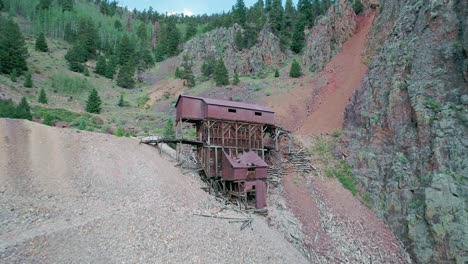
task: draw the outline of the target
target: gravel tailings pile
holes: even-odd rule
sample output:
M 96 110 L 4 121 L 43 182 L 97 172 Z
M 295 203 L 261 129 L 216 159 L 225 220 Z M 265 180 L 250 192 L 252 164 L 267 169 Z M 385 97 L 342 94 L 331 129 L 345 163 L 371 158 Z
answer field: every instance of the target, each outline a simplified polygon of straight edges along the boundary
M 0 119 L 0 263 L 192 263 L 306 263 L 305 259 L 276 231 L 268 227 L 264 219 L 255 217 L 252 227 L 240 231 L 240 224 L 221 219 L 196 216 L 194 213 L 208 214 L 219 211 L 220 205 L 210 196 L 202 190 L 199 179 L 189 174 L 183 174 L 169 161 L 162 157 L 155 148 L 139 144 L 137 140 L 79 131 L 53 128 L 26 121 Z M 231 212 L 230 216 L 245 217 Z

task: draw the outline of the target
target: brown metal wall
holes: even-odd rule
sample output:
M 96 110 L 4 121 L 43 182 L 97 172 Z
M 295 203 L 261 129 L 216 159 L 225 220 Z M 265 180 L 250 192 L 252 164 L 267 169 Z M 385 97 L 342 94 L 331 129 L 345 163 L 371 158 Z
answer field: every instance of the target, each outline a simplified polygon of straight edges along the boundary
M 230 107 L 214 105 L 207 105 L 206 118 L 212 119 L 227 120 L 249 122 L 256 123 L 269 124 L 274 125 L 275 120 L 274 119 L 274 113 L 264 112 L 246 109 Z M 255 112 L 261 112 L 262 116 L 255 115 Z M 229 112 L 229 109 L 233 109 L 236 111 L 235 113 Z
M 189 98 L 181 97 L 179 102 L 177 106 L 176 120 L 187 119 L 195 119 L 200 120 L 205 118 L 205 111 L 206 107 L 203 101 L 200 99 Z

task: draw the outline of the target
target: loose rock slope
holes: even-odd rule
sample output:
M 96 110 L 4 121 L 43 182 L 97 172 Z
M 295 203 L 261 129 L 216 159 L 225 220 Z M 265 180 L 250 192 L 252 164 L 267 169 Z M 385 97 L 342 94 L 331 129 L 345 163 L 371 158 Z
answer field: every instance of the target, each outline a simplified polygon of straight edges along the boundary
M 66 130 L 49 127 L 27 121 L 0 119 L 0 231 L 0 263 L 221 263 L 307 263 L 301 254 L 283 239 L 282 235 L 268 227 L 264 218 L 254 218 L 252 229 L 239 230 L 240 224 L 230 223 L 226 220 L 202 217 L 192 214 L 197 213 L 211 214 L 220 210 L 219 203 L 202 190 L 199 179 L 189 174 L 183 174 L 170 162 L 164 159 L 155 148 L 139 144 L 138 140 L 72 130 Z

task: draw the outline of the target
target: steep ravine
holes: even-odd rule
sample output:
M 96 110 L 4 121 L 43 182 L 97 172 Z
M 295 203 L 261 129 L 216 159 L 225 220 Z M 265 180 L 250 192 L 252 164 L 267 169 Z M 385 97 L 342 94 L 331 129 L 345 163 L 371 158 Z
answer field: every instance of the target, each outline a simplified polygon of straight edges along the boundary
M 468 191 L 468 89 L 467 81 L 468 71 L 468 1 L 444 1 L 390 0 L 381 1 L 366 52 L 372 60 L 368 72 L 349 103 L 345 115 L 345 132 L 350 162 L 363 190 L 370 194 L 374 211 L 390 225 L 412 254 L 415 262 L 422 263 L 468 263 L 468 215 L 467 211 Z

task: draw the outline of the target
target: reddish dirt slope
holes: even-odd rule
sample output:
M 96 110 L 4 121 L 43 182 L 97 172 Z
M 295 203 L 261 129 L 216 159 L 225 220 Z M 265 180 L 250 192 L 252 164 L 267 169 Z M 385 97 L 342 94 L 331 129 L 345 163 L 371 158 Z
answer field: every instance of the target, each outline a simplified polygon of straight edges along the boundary
M 314 108 L 303 123 L 302 127 L 297 134 L 319 134 L 332 131 L 334 129 L 342 129 L 345 108 L 350 97 L 363 78 L 367 70 L 367 66 L 362 62 L 362 57 L 367 41 L 367 36 L 372 24 L 374 17 L 373 13 L 368 16 L 363 18 L 358 18 L 358 32 L 346 42 L 344 44 L 341 52 L 336 55 L 324 70 L 328 81 L 326 86 L 321 91 L 319 95 L 320 101 Z
M 358 86 L 367 70 L 367 66 L 362 61 L 362 55 L 367 43 L 367 35 L 372 25 L 374 18 L 374 13 L 370 13 L 364 17 L 358 17 L 358 27 L 356 33 L 348 41 L 344 43 L 341 50 L 330 62 L 324 69 L 311 79 L 305 77 L 295 80 L 290 84 L 296 87 L 286 93 L 268 98 L 268 103 L 277 113 L 279 124 L 293 131 L 300 135 L 315 135 L 332 131 L 334 129 L 342 129 L 344 111 L 348 101 L 356 87 Z
M 303 225 L 306 246 L 310 252 L 312 260 L 324 263 L 402 263 L 409 262 L 399 242 L 383 221 L 379 219 L 354 196 L 335 179 L 309 175 L 299 176 L 295 173 L 289 173 L 284 180 L 284 187 L 287 204 Z M 280 97 L 270 99 L 270 105 L 277 111 L 281 124 L 294 131 L 301 139 L 306 140 L 305 135 L 318 135 L 342 128 L 344 111 L 348 101 L 355 89 L 359 85 L 367 70 L 366 66 L 362 61 L 362 55 L 367 43 L 367 35 L 372 25 L 375 13 L 370 13 L 367 17 L 358 17 L 358 28 L 355 34 L 343 45 L 342 49 L 330 62 L 323 71 L 310 80 L 303 78 L 297 81 L 298 85 L 289 93 Z

